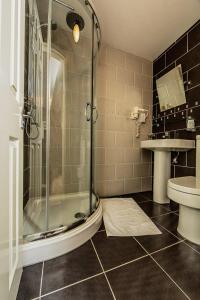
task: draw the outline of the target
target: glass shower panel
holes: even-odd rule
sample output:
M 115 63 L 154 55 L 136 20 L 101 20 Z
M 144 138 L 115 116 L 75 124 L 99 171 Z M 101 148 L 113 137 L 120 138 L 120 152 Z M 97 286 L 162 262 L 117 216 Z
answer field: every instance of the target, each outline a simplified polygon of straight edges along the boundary
M 45 93 L 46 91 L 46 80 L 45 75 L 47 74 L 46 65 L 47 67 L 45 50 L 46 32 L 42 31 L 43 27 L 43 23 L 48 22 L 44 18 L 42 19 L 38 8 L 38 4 L 36 0 L 29 0 L 27 3 L 29 11 L 29 21 L 28 32 L 29 40 L 28 51 L 29 49 L 28 58 L 29 56 L 28 65 L 28 104 L 27 113 L 29 116 L 26 120 L 26 125 L 25 132 L 29 139 L 29 145 L 30 153 L 29 151 L 30 167 L 30 176 L 29 199 L 24 210 L 24 234 L 28 235 L 46 231 L 46 180 L 44 177 L 44 170 L 46 166 L 45 157 L 46 142 L 45 137 L 45 127 L 46 97 Z M 43 9 L 46 9 L 46 17 L 48 14 L 48 5 Z
M 50 81 L 51 95 L 49 105 L 50 120 L 48 125 L 50 134 L 49 149 L 49 192 L 48 217 L 49 229 L 62 228 L 62 226 L 70 228 L 82 220 L 90 214 L 91 180 L 91 102 L 92 96 L 91 92 L 92 74 L 92 40 L 91 36 L 92 28 L 92 16 L 85 9 L 85 4 L 78 1 L 69 1 L 64 3 L 72 6 L 75 10 L 84 20 L 85 25 L 83 30 L 80 33 L 80 39 L 78 43 L 74 42 L 71 30 L 66 23 L 66 17 L 70 10 L 62 4 L 52 1 L 52 21 L 56 29 L 51 31 Z

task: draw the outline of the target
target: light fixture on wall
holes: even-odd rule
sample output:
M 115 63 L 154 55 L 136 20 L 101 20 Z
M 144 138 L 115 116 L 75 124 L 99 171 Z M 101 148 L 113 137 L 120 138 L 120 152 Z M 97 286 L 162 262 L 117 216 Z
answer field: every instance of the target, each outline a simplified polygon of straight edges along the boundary
M 66 21 L 68 25 L 72 30 L 73 36 L 73 40 L 74 38 L 75 43 L 78 43 L 80 36 L 80 31 L 82 31 L 84 27 L 84 21 L 82 17 L 78 14 L 73 12 L 69 12 L 66 17 Z

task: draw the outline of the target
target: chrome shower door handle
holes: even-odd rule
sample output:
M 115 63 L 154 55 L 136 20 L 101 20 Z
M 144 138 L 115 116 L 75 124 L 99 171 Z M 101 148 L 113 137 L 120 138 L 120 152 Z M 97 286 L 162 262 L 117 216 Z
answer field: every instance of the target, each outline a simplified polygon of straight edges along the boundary
M 93 109 L 93 123 L 95 124 L 97 122 L 98 116 L 98 111 L 96 106 L 94 106 Z M 95 117 L 94 119 L 94 110 L 96 112 Z
M 91 117 L 92 107 L 90 102 L 87 102 L 85 108 L 85 112 L 86 120 L 87 122 L 91 121 Z

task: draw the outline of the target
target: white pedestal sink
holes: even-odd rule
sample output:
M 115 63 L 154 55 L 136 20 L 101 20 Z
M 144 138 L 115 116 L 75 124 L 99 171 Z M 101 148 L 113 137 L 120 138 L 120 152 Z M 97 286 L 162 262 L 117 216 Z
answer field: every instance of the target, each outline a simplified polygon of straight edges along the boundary
M 153 192 L 153 200 L 158 203 L 162 204 L 169 203 L 169 199 L 167 196 L 167 183 L 171 173 L 171 151 L 176 151 L 178 152 L 183 151 L 187 151 L 195 148 L 195 140 L 173 139 L 158 139 L 156 140 L 147 140 L 141 142 L 141 148 L 150 150 L 154 152 L 154 169 Z

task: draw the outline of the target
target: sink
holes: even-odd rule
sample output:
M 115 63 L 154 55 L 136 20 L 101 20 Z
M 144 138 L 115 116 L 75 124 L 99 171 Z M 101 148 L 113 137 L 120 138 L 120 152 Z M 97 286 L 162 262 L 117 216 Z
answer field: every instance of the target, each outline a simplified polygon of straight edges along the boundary
M 154 151 L 156 150 L 161 151 L 177 151 L 177 152 L 181 151 L 185 151 L 196 148 L 195 147 L 195 141 L 193 140 L 175 139 L 159 139 L 155 140 L 150 140 L 142 141 L 141 144 L 141 148 L 146 149 L 148 149 Z
M 176 151 L 178 152 L 183 151 L 187 151 L 195 148 L 195 140 L 173 139 L 158 139 L 156 140 L 151 140 L 141 141 L 141 148 L 144 149 L 150 150 L 154 152 L 154 170 L 153 193 L 153 200 L 158 203 L 162 204 L 171 202 L 167 196 L 167 184 L 168 180 L 171 176 L 171 151 Z

